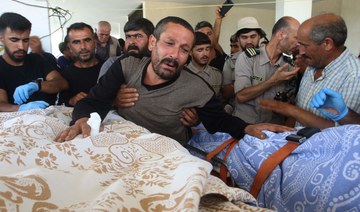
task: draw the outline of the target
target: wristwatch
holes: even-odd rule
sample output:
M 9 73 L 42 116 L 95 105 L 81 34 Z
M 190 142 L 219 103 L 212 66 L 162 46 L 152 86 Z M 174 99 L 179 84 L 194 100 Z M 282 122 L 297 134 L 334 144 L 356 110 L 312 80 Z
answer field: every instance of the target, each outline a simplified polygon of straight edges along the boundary
M 36 83 L 37 83 L 39 89 L 37 90 L 40 91 L 41 91 L 41 87 L 42 89 L 41 84 L 43 82 L 43 78 L 37 78 L 37 79 L 33 81 Z

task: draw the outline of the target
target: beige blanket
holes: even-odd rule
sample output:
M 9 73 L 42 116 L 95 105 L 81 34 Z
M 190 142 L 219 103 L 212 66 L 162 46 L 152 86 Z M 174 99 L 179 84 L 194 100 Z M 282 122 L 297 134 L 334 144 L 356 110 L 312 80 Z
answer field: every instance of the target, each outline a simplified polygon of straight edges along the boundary
M 123 119 L 111 112 L 104 121 L 104 130 L 98 135 L 85 138 L 79 136 L 71 142 L 61 143 L 52 142 L 56 135 L 68 126 L 72 109 L 65 107 L 50 107 L 46 109 L 21 112 L 0 114 L 0 211 L 36 211 L 45 210 L 68 211 L 193 211 L 204 210 L 208 211 L 229 210 L 264 210 L 243 203 L 257 204 L 255 200 L 249 193 L 240 189 L 228 187 L 218 179 L 209 175 L 212 168 L 211 164 L 193 156 L 177 142 L 167 137 L 151 133 L 145 129 Z

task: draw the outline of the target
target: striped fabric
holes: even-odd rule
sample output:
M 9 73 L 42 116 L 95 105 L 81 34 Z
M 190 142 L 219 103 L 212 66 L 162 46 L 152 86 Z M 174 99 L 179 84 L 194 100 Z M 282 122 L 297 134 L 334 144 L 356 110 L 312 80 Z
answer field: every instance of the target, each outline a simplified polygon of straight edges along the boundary
M 341 55 L 325 67 L 321 77 L 314 81 L 315 68 L 311 67 L 307 68 L 302 79 L 297 97 L 297 106 L 298 106 L 319 116 L 323 117 L 318 110 L 310 107 L 310 102 L 313 96 L 318 92 L 324 87 L 327 87 L 331 89 L 339 92 L 343 96 L 347 106 L 358 113 L 360 113 L 360 60 L 358 59 L 346 49 Z

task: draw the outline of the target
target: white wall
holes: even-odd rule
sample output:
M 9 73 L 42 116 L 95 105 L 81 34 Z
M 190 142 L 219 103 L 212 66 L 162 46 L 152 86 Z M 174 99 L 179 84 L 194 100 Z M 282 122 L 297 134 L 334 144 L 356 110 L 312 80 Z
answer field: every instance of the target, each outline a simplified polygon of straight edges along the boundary
M 229 39 L 232 34 L 236 32 L 237 21 L 241 18 L 247 16 L 252 16 L 256 17 L 262 27 L 267 34 L 267 36 L 270 40 L 271 34 L 271 30 L 275 22 L 275 4 L 273 0 L 272 2 L 260 5 L 255 4 L 247 5 L 239 3 L 234 6 L 223 20 L 219 42 L 222 46 L 225 52 L 230 52 Z M 318 0 L 313 2 L 312 9 L 312 16 L 326 12 L 332 12 L 343 17 L 348 27 L 348 37 L 346 44 L 350 51 L 356 55 L 358 55 L 360 50 L 360 43 L 357 36 L 360 34 L 360 15 L 360 0 Z M 182 17 L 194 26 L 195 26 L 198 21 L 206 20 L 213 24 L 215 17 L 215 10 L 218 5 L 199 5 L 175 3 L 154 2 L 147 2 L 144 6 L 146 17 L 155 24 L 162 18 L 169 15 Z
M 152 21 L 155 25 L 161 19 L 167 16 L 178 16 L 186 20 L 194 27 L 199 22 L 204 20 L 208 21 L 213 24 L 215 20 L 215 12 L 218 5 L 198 5 L 190 4 L 170 3 L 156 2 L 150 1 L 152 2 L 147 2 L 144 6 L 145 13 L 147 18 Z M 274 22 L 275 17 L 275 13 L 274 8 L 275 4 L 268 5 L 265 7 L 256 5 L 251 7 L 243 5 L 238 4 L 233 7 L 227 14 L 223 20 L 219 42 L 222 46 L 225 52 L 230 53 L 230 42 L 229 40 L 232 34 L 234 34 L 237 30 L 237 21 L 243 17 L 248 16 L 254 16 L 258 19 L 259 23 L 267 33 L 269 36 L 271 33 L 271 29 Z
M 348 27 L 348 37 L 346 43 L 345 43 L 349 50 L 357 56 L 359 55 L 360 49 L 360 43 L 359 39 L 360 31 L 360 1 L 358 0 L 344 0 L 343 2 L 342 0 L 341 11 L 341 15 L 344 19 Z
M 53 49 L 52 53 L 57 57 L 61 54 L 58 48 L 58 44 L 63 41 L 64 36 L 65 37 L 67 29 L 71 24 L 78 22 L 82 22 L 86 23 L 90 25 L 95 29 L 97 27 L 97 23 L 102 20 L 108 21 L 111 25 L 112 29 L 110 34 L 116 38 L 124 37 L 123 28 L 125 23 L 128 21 L 127 16 L 119 16 L 116 11 L 110 7 L 108 10 L 99 12 L 96 8 L 87 8 L 81 5 L 77 5 L 75 0 L 74 3 L 70 5 L 68 4 L 61 4 L 61 2 L 58 2 L 57 6 L 61 7 L 62 9 L 66 10 L 71 14 L 71 18 L 63 27 L 63 28 L 57 31 L 51 36 Z M 60 24 L 58 18 L 54 17 L 55 18 L 50 18 L 50 23 L 52 32 L 60 28 Z
M 48 15 L 48 10 L 45 8 L 34 7 L 22 4 L 14 1 L 8 0 L 0 0 L 1 2 L 0 10 L 0 14 L 7 12 L 13 12 L 18 13 L 22 15 L 28 19 L 32 24 L 32 28 L 31 35 L 36 35 L 43 38 L 41 39 L 43 47 L 45 51 L 51 52 L 51 43 L 49 33 L 50 35 L 50 29 Z M 39 6 L 43 7 L 47 7 L 47 0 L 38 1 L 40 0 L 26 0 L 26 4 Z

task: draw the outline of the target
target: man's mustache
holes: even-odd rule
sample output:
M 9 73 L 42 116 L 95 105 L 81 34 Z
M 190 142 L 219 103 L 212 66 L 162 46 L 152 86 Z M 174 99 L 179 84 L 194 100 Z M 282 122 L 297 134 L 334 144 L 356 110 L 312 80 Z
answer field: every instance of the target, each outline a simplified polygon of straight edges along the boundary
M 137 51 L 141 50 L 137 47 L 139 46 L 134 45 L 130 45 L 130 47 L 129 45 L 127 49 L 128 51 L 131 50 L 139 50 Z
M 204 56 L 200 58 L 203 60 L 206 60 L 204 59 L 208 60 L 210 58 L 208 56 Z
M 19 53 L 21 53 L 26 54 L 27 52 L 23 50 L 18 50 L 14 52 L 14 54 Z
M 179 64 L 175 59 L 168 57 L 164 58 L 159 62 L 162 63 L 166 63 L 171 65 L 177 68 L 179 67 Z

